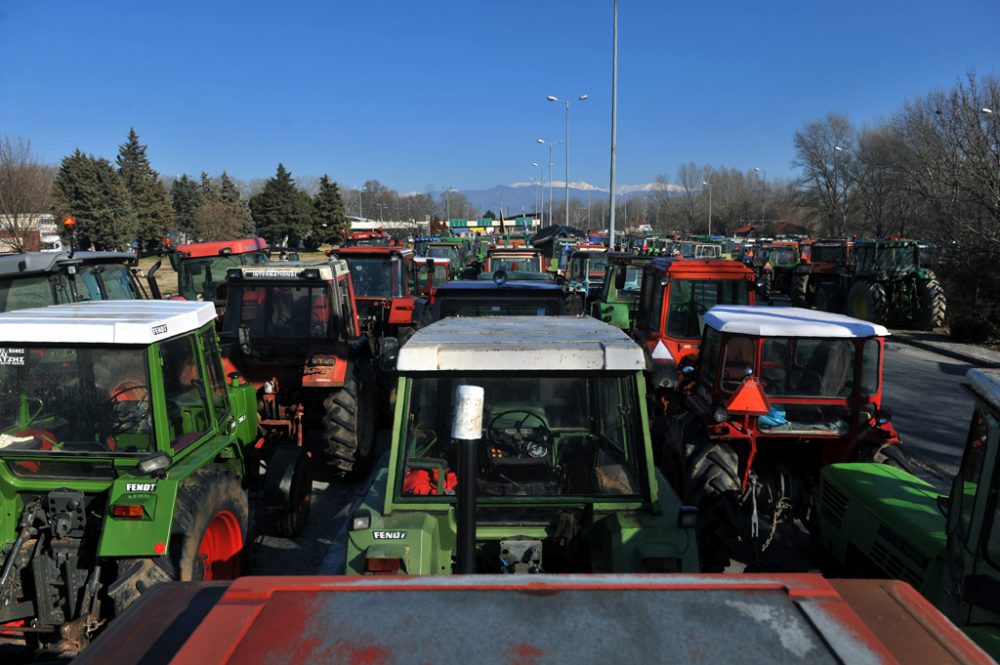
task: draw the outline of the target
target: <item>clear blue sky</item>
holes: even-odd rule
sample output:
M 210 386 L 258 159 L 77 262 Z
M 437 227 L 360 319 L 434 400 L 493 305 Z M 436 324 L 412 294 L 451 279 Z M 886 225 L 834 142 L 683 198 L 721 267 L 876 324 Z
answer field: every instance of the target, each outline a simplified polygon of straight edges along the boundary
M 195 2 L 0 0 L 0 134 L 27 137 L 40 157 L 54 163 L 76 148 L 112 159 L 132 126 L 147 145 L 154 168 L 166 175 L 228 172 L 241 179 L 271 176 L 280 160 L 297 176 L 328 175 L 349 187 L 374 178 L 399 191 L 485 187 L 527 180 L 545 158 L 535 139 L 564 137 L 564 108 L 545 101 L 545 95 L 591 97 L 572 109 L 571 180 L 608 185 L 612 0 L 417 2 L 411 0 Z M 734 2 L 670 2 L 663 0 L 620 0 L 619 184 L 650 183 L 658 173 L 673 177 L 679 164 L 689 161 L 767 171 L 768 178 L 792 176 L 792 132 L 829 111 L 841 111 L 857 123 L 873 122 L 894 112 L 904 100 L 950 85 L 973 68 L 982 75 L 1000 71 L 1000 0 L 874 0 Z M 561 180 L 563 157 L 557 152 L 556 177 Z

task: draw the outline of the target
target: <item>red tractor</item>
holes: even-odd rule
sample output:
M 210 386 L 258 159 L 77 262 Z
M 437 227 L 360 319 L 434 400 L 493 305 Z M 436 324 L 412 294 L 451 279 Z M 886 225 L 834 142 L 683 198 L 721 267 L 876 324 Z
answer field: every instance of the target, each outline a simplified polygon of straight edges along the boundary
M 448 283 L 451 278 L 451 263 L 448 258 L 438 257 L 416 257 L 415 264 L 413 292 L 428 299 L 428 305 L 433 305 L 436 291 L 441 286 Z
M 361 231 L 349 233 L 344 245 L 346 247 L 389 247 L 392 243 L 391 235 L 381 229 L 370 231 Z
M 203 300 L 215 303 L 220 310 L 224 304 L 224 300 L 217 297 L 218 287 L 224 283 L 229 268 L 245 265 L 260 265 L 268 262 L 268 246 L 262 237 L 179 245 L 175 249 L 166 248 L 171 266 L 177 274 L 178 292 L 174 297 L 189 300 Z M 153 297 L 159 299 L 163 297 L 156 282 L 155 273 L 161 265 L 158 261 L 149 271 L 148 279 Z
M 671 418 L 662 441 L 660 465 L 687 504 L 699 506 L 699 546 L 703 571 L 716 572 L 725 568 L 736 551 L 742 527 L 749 526 L 751 551 L 742 553 L 753 563 L 773 540 L 779 522 L 797 520 L 808 528 L 814 516 L 814 492 L 821 468 L 831 463 L 856 460 L 887 462 L 905 467 L 907 463 L 888 413 L 882 410 L 882 366 L 886 328 L 842 315 L 787 307 L 717 306 L 704 314 L 700 353 L 681 369 L 685 411 Z
M 375 381 L 367 340 L 360 334 L 350 273 L 345 262 L 334 260 L 327 263 L 273 263 L 263 266 L 230 268 L 226 280 L 227 304 L 220 335 L 228 370 L 236 371 L 257 388 L 259 420 L 265 439 L 291 440 L 311 454 L 313 448 L 320 448 L 331 471 L 338 477 L 362 478 L 374 462 L 374 433 Z M 321 432 L 321 442 L 315 446 L 308 433 Z M 287 482 L 300 482 L 292 474 Z

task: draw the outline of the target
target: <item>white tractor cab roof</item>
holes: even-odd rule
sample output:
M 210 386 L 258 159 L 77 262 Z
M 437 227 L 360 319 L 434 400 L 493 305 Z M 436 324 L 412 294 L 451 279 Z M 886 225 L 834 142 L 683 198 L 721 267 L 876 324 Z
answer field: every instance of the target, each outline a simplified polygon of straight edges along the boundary
M 999 414 L 1000 412 L 1000 368 L 983 369 L 977 368 L 972 368 L 967 373 L 966 377 L 968 386 L 972 393 L 981 399 Z
M 645 369 L 645 359 L 642 349 L 618 328 L 589 317 L 559 316 L 542 317 L 530 316 L 500 316 L 494 317 L 448 318 L 418 330 L 400 350 L 396 369 L 402 372 L 471 371 L 592 371 L 599 370 L 636 371 Z
M 884 337 L 891 334 L 884 326 L 839 314 L 793 307 L 731 306 L 714 306 L 704 316 L 705 324 L 721 332 L 766 337 L 864 338 L 871 337 Z
M 255 280 L 307 279 L 329 281 L 349 273 L 347 263 L 342 259 L 332 257 L 329 261 L 307 262 L 271 262 L 264 265 L 231 267 L 227 272 L 227 278 L 232 279 Z
M 130 344 L 147 345 L 197 329 L 216 318 L 215 305 L 210 302 L 171 300 L 124 300 L 120 301 L 92 301 L 59 305 L 0 313 L 0 343 L 19 342 L 29 344 L 53 343 L 62 344 Z

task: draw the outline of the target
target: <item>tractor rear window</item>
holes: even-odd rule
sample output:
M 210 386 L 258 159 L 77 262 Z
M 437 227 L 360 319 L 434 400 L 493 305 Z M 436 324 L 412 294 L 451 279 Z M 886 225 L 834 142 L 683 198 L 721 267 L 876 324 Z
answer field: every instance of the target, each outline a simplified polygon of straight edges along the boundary
M 35 277 L 7 279 L 0 280 L 0 311 L 11 311 L 35 307 L 42 307 L 54 304 L 58 302 L 73 302 L 72 297 L 65 279 L 56 279 L 58 297 L 53 295 L 53 284 L 48 276 L 37 276 Z
M 631 265 L 629 266 L 624 266 L 626 273 L 624 283 L 623 291 L 638 295 L 640 291 L 643 272 L 643 266 Z
M 106 264 L 102 265 L 86 265 L 81 267 L 77 275 L 79 295 L 83 298 L 91 300 L 122 300 L 141 299 L 141 295 L 132 280 L 131 274 L 127 266 L 120 264 Z
M 784 266 L 793 264 L 797 262 L 797 256 L 795 250 L 791 249 L 775 249 L 771 251 L 770 259 L 771 263 Z
M 466 317 L 499 316 L 552 316 L 560 314 L 560 306 L 561 300 L 551 299 L 523 298 L 514 299 L 510 298 L 498 299 L 463 299 L 443 298 L 439 300 L 440 306 L 440 312 L 439 319 L 451 316 Z
M 457 486 L 455 451 L 450 437 L 455 389 L 460 385 L 483 386 L 485 395 L 478 489 L 482 501 L 494 497 L 638 497 L 643 491 L 641 451 L 643 443 L 641 431 L 636 425 L 639 411 L 633 376 L 569 377 L 507 376 L 456 377 L 449 376 L 413 378 L 407 402 L 405 455 L 402 461 L 403 476 L 397 491 L 404 496 L 438 496 L 455 493 Z
M 363 298 L 381 298 L 402 296 L 402 287 L 400 265 L 399 261 L 380 258 L 359 258 L 349 257 L 347 261 L 353 282 L 355 296 Z
M 0 455 L 15 456 L 46 454 L 124 454 L 145 453 L 153 448 L 154 437 L 146 354 L 145 348 L 22 346 L 0 345 Z
M 771 396 L 846 398 L 853 393 L 855 365 L 855 343 L 851 340 L 839 339 L 785 338 L 766 338 L 762 344 L 760 377 L 766 393 Z
M 716 304 L 733 304 L 744 305 L 749 304 L 749 289 L 747 280 L 701 280 L 675 279 L 670 282 L 669 305 L 666 329 L 666 336 L 678 339 L 700 339 L 703 326 L 703 315 Z
M 325 286 L 294 286 L 285 285 L 247 285 L 230 289 L 224 327 L 225 332 L 236 334 L 241 326 L 245 326 L 253 339 L 275 340 L 298 339 L 327 339 L 331 323 L 331 314 L 329 292 Z

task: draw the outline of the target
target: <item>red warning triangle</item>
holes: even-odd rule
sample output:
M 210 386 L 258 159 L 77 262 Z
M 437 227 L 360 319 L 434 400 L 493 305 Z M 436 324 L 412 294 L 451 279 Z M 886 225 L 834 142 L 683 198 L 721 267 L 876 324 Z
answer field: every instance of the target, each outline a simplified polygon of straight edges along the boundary
M 767 414 L 770 410 L 770 405 L 762 386 L 757 379 L 748 377 L 733 395 L 726 407 L 730 413 L 741 415 L 761 416 Z

